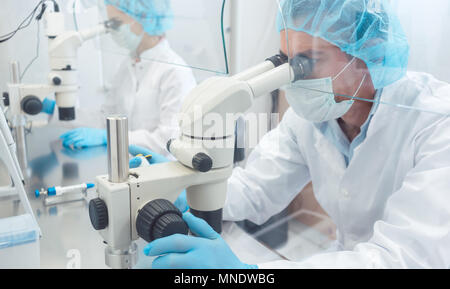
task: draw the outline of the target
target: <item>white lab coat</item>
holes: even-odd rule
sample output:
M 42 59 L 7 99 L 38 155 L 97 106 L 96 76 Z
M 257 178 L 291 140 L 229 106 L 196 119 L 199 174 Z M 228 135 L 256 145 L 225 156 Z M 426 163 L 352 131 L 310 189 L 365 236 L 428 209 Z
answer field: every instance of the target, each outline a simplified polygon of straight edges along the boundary
M 260 224 L 286 207 L 306 184 L 312 181 L 315 195 L 318 201 L 334 221 L 338 229 L 337 251 L 320 254 L 305 260 L 281 261 L 259 264 L 261 268 L 450 268 L 450 118 L 440 115 L 401 109 L 381 104 L 370 123 L 365 141 L 355 149 L 354 155 L 348 167 L 341 153 L 311 123 L 300 118 L 290 109 L 278 128 L 266 135 L 251 155 L 245 169 L 235 169 L 228 185 L 228 192 L 223 219 L 232 220 L 248 219 Z M 450 112 L 450 85 L 436 80 L 427 74 L 409 73 L 406 77 L 383 90 L 381 101 L 403 104 L 441 112 Z
M 151 49 L 146 51 L 141 55 L 142 61 L 138 62 L 129 58 L 122 64 L 113 82 L 113 86 L 102 108 L 104 114 L 118 113 L 127 115 L 129 119 L 129 143 L 148 148 L 156 153 L 168 156 L 166 145 L 169 139 L 177 136 L 178 131 L 177 114 L 180 110 L 185 96 L 197 85 L 191 69 L 186 67 L 186 63 L 172 50 L 167 40 L 163 39 L 158 45 Z

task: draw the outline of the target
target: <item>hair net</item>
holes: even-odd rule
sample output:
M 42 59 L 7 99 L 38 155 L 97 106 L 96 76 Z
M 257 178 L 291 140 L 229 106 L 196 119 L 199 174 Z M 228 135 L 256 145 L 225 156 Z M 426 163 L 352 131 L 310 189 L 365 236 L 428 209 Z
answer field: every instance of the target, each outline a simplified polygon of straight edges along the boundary
M 132 17 L 143 26 L 145 32 L 151 35 L 162 35 L 173 26 L 173 14 L 169 0 L 104 0 L 105 4 L 114 6 Z
M 277 23 L 279 31 L 286 29 L 305 32 L 314 37 L 319 37 L 340 48 L 343 52 L 363 60 L 366 64 L 371 75 L 374 86 L 378 89 L 389 85 L 402 78 L 406 73 L 409 55 L 409 45 L 407 39 L 398 19 L 393 13 L 385 0 L 281 0 L 281 10 L 283 14 L 279 13 Z

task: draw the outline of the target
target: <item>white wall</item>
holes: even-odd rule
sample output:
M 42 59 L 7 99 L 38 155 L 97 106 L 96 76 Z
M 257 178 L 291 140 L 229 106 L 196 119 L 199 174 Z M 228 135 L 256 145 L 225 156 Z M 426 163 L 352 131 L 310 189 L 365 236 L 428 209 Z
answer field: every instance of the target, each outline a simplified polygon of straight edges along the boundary
M 409 66 L 409 70 L 422 71 L 427 72 L 444 81 L 450 82 L 450 16 L 450 1 L 446 0 L 430 0 L 426 1 L 420 0 L 395 0 L 391 2 L 398 14 L 406 33 L 411 46 L 411 54 Z

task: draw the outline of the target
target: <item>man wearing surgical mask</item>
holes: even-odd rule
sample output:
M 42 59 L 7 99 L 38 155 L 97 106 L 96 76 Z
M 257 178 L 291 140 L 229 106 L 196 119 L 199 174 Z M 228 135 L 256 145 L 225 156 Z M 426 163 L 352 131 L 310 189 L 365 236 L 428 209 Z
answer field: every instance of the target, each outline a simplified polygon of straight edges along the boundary
M 450 84 L 440 81 L 425 73 L 407 72 L 409 45 L 398 20 L 385 0 L 285 0 L 280 3 L 281 11 L 278 18 L 282 53 L 289 57 L 300 56 L 306 58 L 313 68 L 309 76 L 283 88 L 290 106 L 279 126 L 265 136 L 249 157 L 245 168 L 235 168 L 229 181 L 223 219 L 232 221 L 249 220 L 259 225 L 284 209 L 308 183 L 312 182 L 315 197 L 337 226 L 337 241 L 327 252 L 302 260 L 283 260 L 253 265 L 246 264 L 236 256 L 221 237 L 203 220 L 185 212 L 183 218 L 195 236 L 174 235 L 156 240 L 148 244 L 144 251 L 146 255 L 157 258 L 152 261 L 152 268 L 395 268 L 450 268 Z
M 165 148 L 168 140 L 177 134 L 178 126 L 176 122 L 176 115 L 179 111 L 184 98 L 196 84 L 192 71 L 185 63 L 171 48 L 164 34 L 173 26 L 173 18 L 170 0 L 105 0 L 108 18 L 118 20 L 121 24 L 117 31 L 112 32 L 111 36 L 115 43 L 126 50 L 129 56 L 121 65 L 112 83 L 110 92 L 102 109 L 102 115 L 123 114 L 129 117 L 129 140 L 131 144 L 151 149 L 156 152 L 168 156 Z M 106 145 L 106 131 L 101 129 L 81 127 L 70 131 L 60 136 L 64 146 L 76 149 Z

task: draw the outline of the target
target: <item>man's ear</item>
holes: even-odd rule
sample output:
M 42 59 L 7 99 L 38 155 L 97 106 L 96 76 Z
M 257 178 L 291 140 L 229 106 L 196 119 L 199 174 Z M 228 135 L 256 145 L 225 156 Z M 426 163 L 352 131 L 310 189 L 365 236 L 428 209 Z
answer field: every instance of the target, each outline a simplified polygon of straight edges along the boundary
M 365 62 L 358 58 L 356 58 L 356 65 L 357 69 L 364 70 L 368 71 L 367 64 L 366 66 Z

